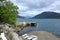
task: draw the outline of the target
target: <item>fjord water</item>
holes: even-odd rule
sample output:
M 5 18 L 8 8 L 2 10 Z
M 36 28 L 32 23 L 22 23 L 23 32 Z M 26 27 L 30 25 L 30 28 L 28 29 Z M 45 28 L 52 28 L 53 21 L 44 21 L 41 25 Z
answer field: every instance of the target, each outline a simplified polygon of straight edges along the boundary
M 20 22 L 36 22 L 37 24 L 37 26 L 35 27 L 29 27 L 25 28 L 22 32 L 19 32 L 22 34 L 27 33 L 34 30 L 41 31 L 46 31 L 50 32 L 55 35 L 60 36 L 60 19 L 27 19 L 21 18 L 17 18 L 17 21 Z

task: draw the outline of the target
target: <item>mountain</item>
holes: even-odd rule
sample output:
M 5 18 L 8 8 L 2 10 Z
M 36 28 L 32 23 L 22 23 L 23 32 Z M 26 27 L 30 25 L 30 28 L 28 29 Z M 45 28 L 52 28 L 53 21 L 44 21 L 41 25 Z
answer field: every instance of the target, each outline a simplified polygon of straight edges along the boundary
M 17 18 L 25 18 L 25 17 L 17 15 Z
M 25 18 L 32 19 L 32 17 L 25 17 L 17 15 L 17 18 Z
M 40 14 L 39 14 L 32 18 L 53 18 L 60 19 L 60 13 L 52 12 L 44 12 Z

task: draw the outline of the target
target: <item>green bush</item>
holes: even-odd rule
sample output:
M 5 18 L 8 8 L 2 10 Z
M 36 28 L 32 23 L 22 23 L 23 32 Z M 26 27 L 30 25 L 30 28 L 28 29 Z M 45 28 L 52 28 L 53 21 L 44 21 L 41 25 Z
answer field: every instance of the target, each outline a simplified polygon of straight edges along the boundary
M 4 23 L 14 24 L 16 21 L 16 19 L 18 11 L 18 7 L 14 5 L 14 4 L 9 1 L 5 1 L 3 6 L 0 6 L 0 23 L 6 22 Z

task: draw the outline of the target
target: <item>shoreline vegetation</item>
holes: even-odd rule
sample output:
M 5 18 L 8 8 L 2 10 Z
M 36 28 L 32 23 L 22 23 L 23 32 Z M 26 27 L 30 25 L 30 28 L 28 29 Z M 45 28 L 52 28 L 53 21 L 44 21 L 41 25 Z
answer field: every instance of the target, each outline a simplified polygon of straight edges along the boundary
M 18 13 L 18 7 L 15 5 L 9 0 L 0 0 L 0 33 L 3 33 L 1 32 L 5 33 L 5 34 L 7 38 L 7 40 L 10 40 L 9 35 L 11 31 L 12 33 L 11 32 L 11 36 L 12 34 L 11 38 L 12 36 L 11 40 L 16 40 L 18 38 L 14 39 L 16 36 L 14 35 L 12 35 L 14 31 L 16 30 L 14 28 L 16 27 L 14 25 L 16 21 L 16 17 Z

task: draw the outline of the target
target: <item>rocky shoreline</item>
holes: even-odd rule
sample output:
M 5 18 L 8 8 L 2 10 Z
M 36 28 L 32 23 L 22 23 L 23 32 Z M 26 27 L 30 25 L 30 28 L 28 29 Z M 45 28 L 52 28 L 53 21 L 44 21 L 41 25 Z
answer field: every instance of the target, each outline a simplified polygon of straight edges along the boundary
M 6 25 L 0 25 L 1 26 L 3 31 L 5 34 L 7 39 L 10 40 L 24 40 L 21 35 L 20 37 L 18 33 L 17 35 L 17 31 L 21 31 L 21 28 L 20 27 L 16 27 L 9 24 L 4 24 Z M 51 33 L 44 31 L 32 31 L 26 34 L 31 35 L 36 35 L 38 38 L 38 40 L 60 40 L 60 38 L 58 38 L 54 35 Z M 23 23 L 20 23 L 20 25 L 18 25 L 18 26 L 25 27 L 26 27 L 26 23 L 23 24 Z M 22 26 L 21 25 L 21 24 L 24 25 Z M 0 31 L 1 33 L 1 28 Z M 18 23 L 18 24 L 19 24 L 19 23 Z

